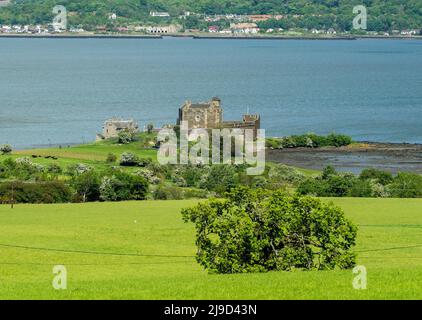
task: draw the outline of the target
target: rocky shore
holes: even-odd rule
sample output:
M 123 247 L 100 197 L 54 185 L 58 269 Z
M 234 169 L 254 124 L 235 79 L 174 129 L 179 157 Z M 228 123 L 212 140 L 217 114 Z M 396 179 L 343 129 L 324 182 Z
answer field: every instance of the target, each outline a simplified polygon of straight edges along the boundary
M 366 168 L 375 168 L 385 170 L 394 173 L 401 171 L 413 172 L 422 174 L 422 144 L 392 143 L 361 142 L 345 147 L 335 148 L 335 147 L 313 148 L 299 148 L 291 149 L 267 150 L 267 161 L 271 161 L 308 169 L 320 170 L 328 165 L 334 166 L 337 170 L 358 173 Z

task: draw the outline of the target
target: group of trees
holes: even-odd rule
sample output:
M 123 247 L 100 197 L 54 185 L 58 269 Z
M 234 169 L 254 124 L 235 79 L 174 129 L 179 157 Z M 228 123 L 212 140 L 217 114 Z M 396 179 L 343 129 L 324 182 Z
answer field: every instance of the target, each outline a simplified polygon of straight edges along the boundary
M 183 21 L 178 21 L 178 16 L 187 11 L 210 15 L 215 14 L 277 14 L 288 15 L 284 19 L 261 22 L 259 27 L 266 28 L 326 28 L 333 27 L 340 31 L 348 31 L 352 30 L 353 12 L 353 6 L 364 4 L 368 10 L 368 30 L 383 31 L 395 29 L 418 28 L 422 27 L 422 3 L 418 0 L 393 1 L 385 0 L 356 0 L 351 1 L 317 0 L 307 1 L 295 0 L 291 1 L 273 0 L 175 0 L 171 1 L 163 0 L 51 0 L 14 0 L 10 6 L 0 8 L 0 24 L 44 24 L 51 23 L 53 17 L 52 9 L 56 4 L 64 5 L 71 14 L 68 21 L 72 25 L 81 25 L 88 30 L 95 30 L 95 26 L 136 22 L 149 23 L 166 23 L 177 22 L 185 24 L 185 28 L 201 28 L 205 27 L 204 21 L 193 17 Z M 163 19 L 149 16 L 149 11 L 168 11 L 173 18 Z M 111 22 L 108 18 L 111 12 L 116 13 L 118 17 L 117 22 Z
M 8 158 L 0 163 L 0 180 L 6 180 L 0 184 L 0 203 L 8 203 L 12 202 L 21 203 L 52 203 L 75 202 L 102 201 L 145 200 L 149 190 L 149 181 L 141 175 L 133 174 L 111 167 L 105 170 L 97 170 L 84 164 L 80 164 L 70 165 L 64 170 L 58 165 L 54 163 L 44 166 L 33 162 L 28 158 L 19 158 L 15 160 Z
M 266 142 L 266 146 L 273 149 L 306 147 L 313 148 L 325 147 L 329 146 L 338 147 L 346 146 L 350 145 L 353 141 L 351 137 L 346 135 L 332 133 L 326 136 L 317 135 L 313 133 L 307 133 L 309 134 L 298 135 L 294 135 L 281 138 L 267 138 Z
M 323 170 L 322 174 L 315 178 L 308 178 L 302 181 L 298 186 L 297 191 L 299 194 L 310 195 L 325 197 L 381 197 L 410 198 L 417 198 L 422 197 L 422 176 L 414 173 L 401 172 L 394 176 L 391 173 L 375 169 L 364 169 L 359 176 L 348 173 L 339 173 L 333 167 L 329 166 Z

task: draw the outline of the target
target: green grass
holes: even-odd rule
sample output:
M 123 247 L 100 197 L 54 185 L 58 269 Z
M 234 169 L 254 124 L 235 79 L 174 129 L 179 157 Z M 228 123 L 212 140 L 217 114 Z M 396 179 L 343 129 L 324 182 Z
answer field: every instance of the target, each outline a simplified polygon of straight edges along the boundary
M 359 291 L 352 288 L 353 271 L 293 272 L 272 272 L 264 274 L 210 275 L 199 266 L 192 257 L 195 253 L 193 225 L 182 223 L 180 209 L 196 202 L 190 201 L 103 203 L 48 205 L 19 205 L 13 210 L 6 206 L 0 206 L 0 299 L 301 299 L 422 299 L 422 199 L 350 199 L 344 198 L 332 200 L 344 209 L 347 215 L 359 225 L 357 250 L 359 264 L 365 265 L 368 271 L 368 289 Z M 52 267 L 59 264 L 66 265 L 68 273 L 68 290 L 57 291 L 52 288 Z M 33 249 L 35 248 L 67 250 L 72 252 Z M 26 246 L 31 248 L 8 247 L 3 245 Z M 110 254 L 95 254 L 91 252 L 101 252 Z M 73 252 L 87 251 L 92 253 Z
M 8 158 L 15 158 L 29 157 L 32 162 L 44 165 L 55 163 L 59 165 L 64 169 L 70 165 L 81 163 L 89 165 L 100 170 L 105 169 L 119 163 L 108 164 L 106 161 L 108 154 L 111 153 L 117 156 L 117 160 L 120 159 L 121 154 L 125 152 L 131 152 L 138 155 L 141 158 L 150 158 L 154 161 L 156 161 L 157 150 L 145 147 L 148 141 L 154 139 L 152 134 L 143 133 L 139 135 L 139 140 L 128 144 L 118 144 L 114 139 L 101 142 L 58 148 L 34 149 L 14 151 L 11 155 L 0 155 L 0 162 Z M 57 160 L 52 160 L 46 156 L 57 157 Z M 38 157 L 35 158 L 31 157 L 34 155 Z

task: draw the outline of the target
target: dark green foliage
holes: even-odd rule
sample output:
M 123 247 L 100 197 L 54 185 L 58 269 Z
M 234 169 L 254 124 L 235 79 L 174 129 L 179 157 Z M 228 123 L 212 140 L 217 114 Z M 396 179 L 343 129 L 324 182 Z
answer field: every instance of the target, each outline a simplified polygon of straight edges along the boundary
M 82 202 L 93 201 L 98 201 L 100 198 L 100 183 L 101 183 L 99 175 L 94 171 L 89 171 L 84 173 L 76 175 L 71 182 L 72 187 L 75 189 L 77 195 L 81 197 Z
M 361 174 L 357 177 L 352 174 L 344 174 L 338 173 L 330 166 L 324 169 L 322 174 L 315 178 L 309 178 L 301 182 L 297 189 L 297 193 L 324 197 L 343 197 L 347 196 L 354 197 L 386 197 L 409 198 L 417 198 L 422 197 L 422 175 L 411 173 L 399 173 L 394 178 L 391 173 L 373 169 L 369 169 L 363 170 Z
M 315 148 L 332 146 L 333 147 L 338 147 L 350 145 L 353 141 L 351 137 L 346 135 L 332 133 L 326 136 L 322 136 L 311 133 L 308 134 L 288 136 L 280 139 L 274 138 L 268 138 L 266 141 L 266 146 L 270 148 L 276 149 L 283 148 L 300 148 L 298 147 L 307 148 Z
M 236 186 L 238 177 L 235 166 L 220 164 L 222 165 L 215 165 L 211 166 L 208 174 L 201 183 L 203 188 L 211 191 L 215 191 L 217 194 L 221 195 L 228 191 Z
M 4 203 L 8 203 L 13 200 L 16 203 L 63 203 L 70 202 L 72 197 L 72 193 L 69 187 L 61 181 L 49 181 L 47 182 L 33 182 L 29 183 L 21 182 L 7 182 L 0 184 L 0 198 Z
M 371 168 L 369 169 L 364 169 L 359 176 L 360 179 L 365 180 L 373 180 L 383 185 L 387 185 L 393 181 L 393 176 L 391 173 L 384 171 L 376 169 Z
M 104 177 L 101 184 L 100 189 L 100 196 L 101 200 L 108 201 L 114 201 L 137 200 L 144 200 L 148 192 L 149 185 L 146 179 L 140 176 L 132 175 L 127 173 L 121 172 L 116 172 L 113 176 L 109 177 Z
M 47 168 L 46 167 L 48 173 L 55 174 L 61 174 L 63 171 L 61 167 L 58 164 L 52 163 L 48 165 Z
M 323 203 L 319 200 L 311 197 L 293 196 L 280 192 L 259 191 L 243 188 L 237 188 L 228 194 L 226 200 L 212 200 L 201 203 L 194 207 L 181 211 L 185 222 L 193 222 L 196 228 L 197 260 L 202 266 L 211 272 L 220 273 L 237 273 L 300 269 L 309 270 L 344 269 L 353 267 L 355 263 L 355 256 L 351 249 L 355 244 L 357 229 L 350 221 L 346 219 L 341 209 L 332 205 Z
M 112 153 L 108 153 L 106 160 L 107 163 L 115 163 L 117 161 L 117 157 L 116 155 Z
M 156 190 L 155 189 L 154 195 L 154 199 L 157 200 L 180 200 L 184 198 L 183 191 L 181 188 L 172 186 L 161 185 L 160 184 Z
M 403 198 L 418 198 L 422 197 L 422 176 L 417 174 L 410 173 L 406 173 L 402 172 L 397 175 L 394 179 L 392 183 L 388 186 L 392 197 Z

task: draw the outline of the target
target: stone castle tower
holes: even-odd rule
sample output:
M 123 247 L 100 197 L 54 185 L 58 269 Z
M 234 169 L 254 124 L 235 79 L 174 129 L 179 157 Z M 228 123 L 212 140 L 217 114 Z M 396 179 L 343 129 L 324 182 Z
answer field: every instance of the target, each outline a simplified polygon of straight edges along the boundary
M 181 121 L 187 121 L 189 129 L 206 128 L 206 129 L 221 128 L 222 124 L 222 119 L 223 111 L 221 107 L 221 100 L 215 96 L 211 101 L 207 102 L 197 103 L 192 103 L 191 101 L 187 101 L 179 110 L 179 114 L 178 123 L 180 126 Z

